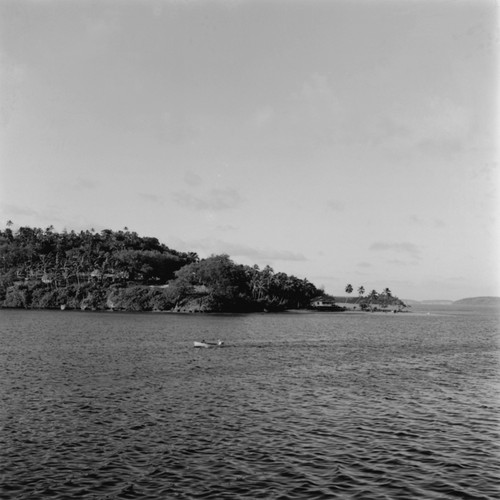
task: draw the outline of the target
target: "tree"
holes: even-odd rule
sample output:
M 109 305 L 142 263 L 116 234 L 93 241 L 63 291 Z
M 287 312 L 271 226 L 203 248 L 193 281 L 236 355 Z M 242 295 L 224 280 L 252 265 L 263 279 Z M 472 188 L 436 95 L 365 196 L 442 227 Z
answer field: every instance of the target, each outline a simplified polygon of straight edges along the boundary
M 345 289 L 345 291 L 347 294 L 351 294 L 353 292 L 353 288 L 351 284 L 348 284 Z M 345 302 L 347 303 L 347 296 Z
M 251 294 L 246 272 L 244 266 L 235 264 L 225 253 L 221 255 L 213 255 L 206 259 L 186 265 L 176 272 L 176 278 L 171 284 L 172 289 L 171 294 L 175 291 L 174 298 L 177 303 L 181 304 L 186 300 L 203 294 L 205 305 L 212 311 L 234 311 L 247 309 L 251 301 Z
M 392 294 L 389 288 L 385 288 L 379 297 L 381 300 L 381 306 L 383 307 L 387 307 L 387 305 L 391 302 L 392 296 Z
M 368 296 L 368 305 L 371 306 L 372 302 L 374 302 L 378 299 L 379 295 L 377 291 L 373 289 Z
M 363 298 L 365 291 L 364 287 L 362 286 L 361 285 L 358 289 L 358 294 L 359 296 L 357 301 L 355 302 L 358 302 Z
M 171 308 L 193 298 L 203 304 L 203 310 L 227 311 L 277 310 L 306 307 L 318 292 L 317 288 L 306 280 L 276 272 L 268 265 L 261 271 L 258 266 L 250 267 L 236 264 L 226 255 L 217 255 L 201 260 L 195 252 L 185 253 L 170 249 L 155 238 L 138 236 L 135 232 L 104 230 L 98 232 L 87 230 L 76 233 L 65 229 L 60 234 L 50 225 L 47 229 L 21 227 L 14 233 L 9 227 L 0 232 L 0 305 L 12 307 L 57 307 L 63 304 L 69 308 L 101 309 L 106 307 L 107 301 L 113 299 L 127 309 L 139 310 Z

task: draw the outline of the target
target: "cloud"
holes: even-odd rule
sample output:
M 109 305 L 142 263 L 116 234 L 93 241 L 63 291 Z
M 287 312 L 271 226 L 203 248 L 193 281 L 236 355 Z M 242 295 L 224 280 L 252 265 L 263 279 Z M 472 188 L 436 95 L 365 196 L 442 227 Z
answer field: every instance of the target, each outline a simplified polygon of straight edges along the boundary
M 446 227 L 446 223 L 441 219 L 437 218 L 433 218 L 432 220 L 424 219 L 414 214 L 411 214 L 408 219 L 410 224 L 417 226 L 431 226 L 439 228 Z
M 118 31 L 119 29 L 119 25 L 116 18 L 102 14 L 98 17 L 94 16 L 90 17 L 85 20 L 85 33 L 89 41 L 93 42 L 96 46 L 105 43 L 109 43 Z
M 193 248 L 204 250 L 206 253 L 215 254 L 225 253 L 233 257 L 243 257 L 267 263 L 271 261 L 298 261 L 302 262 L 307 260 L 303 254 L 286 250 L 266 249 L 258 248 L 243 244 L 235 243 L 217 239 L 205 238 L 206 239 L 190 242 L 189 245 Z
M 143 193 L 139 193 L 138 196 L 143 200 L 147 202 L 154 203 L 160 203 L 162 202 L 162 198 L 158 196 L 153 194 Z
M 40 214 L 39 212 L 28 207 L 24 207 L 10 204 L 2 204 L 2 211 L 9 214 L 9 216 L 11 219 L 16 216 L 39 216 Z
M 23 99 L 23 92 L 25 89 L 25 85 L 29 80 L 30 76 L 30 72 L 27 65 L 15 60 L 7 55 L 6 51 L 0 48 L 0 67 L 2 75 L 1 80 L 1 102 L 0 125 L 7 126 L 16 113 L 22 105 Z
M 416 259 L 420 258 L 420 250 L 418 246 L 412 243 L 408 242 L 395 243 L 383 242 L 375 242 L 368 248 L 373 251 L 391 252 L 399 254 L 405 254 L 410 256 Z
M 185 145 L 191 144 L 199 135 L 201 131 L 199 123 L 186 115 L 181 113 L 173 113 L 168 111 L 164 111 L 159 118 L 159 131 L 161 140 L 170 144 Z
M 332 211 L 339 212 L 343 211 L 345 207 L 344 203 L 339 201 L 333 200 L 329 200 L 327 203 L 327 207 Z
M 455 154 L 463 149 L 465 144 L 470 143 L 475 131 L 473 130 L 474 111 L 446 96 L 434 95 L 422 97 L 410 103 L 395 103 L 385 111 L 372 115 L 371 120 L 367 122 L 367 128 L 363 131 L 371 145 L 381 146 L 401 152 L 407 152 L 411 150 L 437 157 L 448 157 Z
M 413 262 L 406 261 L 399 259 L 391 259 L 386 261 L 386 263 L 390 265 L 403 266 L 413 265 L 417 264 L 413 261 Z
M 0 221 L 4 220 L 6 221 L 11 220 L 15 226 L 22 226 L 26 225 L 34 227 L 43 227 L 62 223 L 66 224 L 66 220 L 60 216 L 62 208 L 52 205 L 45 207 L 41 210 L 37 210 L 26 206 L 22 206 L 5 203 L 0 203 Z
M 359 263 L 358 262 L 357 267 L 366 268 L 370 268 L 371 266 L 371 264 L 367 262 L 364 261 Z
M 467 109 L 459 104 L 450 100 L 450 99 L 437 96 L 433 96 L 427 102 L 425 106 L 425 112 L 420 123 L 414 123 L 416 138 L 421 143 L 451 141 L 453 142 L 461 140 L 469 135 L 471 124 L 471 118 Z
M 319 114 L 322 115 L 326 112 L 330 113 L 334 113 L 338 111 L 340 106 L 340 102 L 332 87 L 325 76 L 318 74 L 313 74 L 303 85 L 298 95 L 298 97 L 305 101 L 307 103 L 309 111 L 315 116 Z
M 346 135 L 342 125 L 346 118 L 344 105 L 338 91 L 325 75 L 313 74 L 304 81 L 298 90 L 291 95 L 291 113 L 286 126 L 295 128 L 297 139 L 311 146 L 316 147 L 326 145 L 331 145 L 332 141 L 337 142 Z
M 251 257 L 261 260 L 268 260 L 275 261 L 273 260 L 286 261 L 306 261 L 307 259 L 303 254 L 286 250 L 255 249 L 248 248 L 250 249 L 245 254 L 241 253 L 241 255 L 245 255 Z
M 225 189 L 212 189 L 205 194 L 205 196 L 196 196 L 184 191 L 181 191 L 174 193 L 174 200 L 180 205 L 192 209 L 200 211 L 207 210 L 220 211 L 234 209 L 238 207 L 242 204 L 243 200 L 239 192 L 234 189 L 229 188 Z
M 201 176 L 191 171 L 187 171 L 184 175 L 184 180 L 188 185 L 193 186 L 197 186 L 202 184 L 203 180 Z
M 409 222 L 412 224 L 417 225 L 421 225 L 423 224 L 423 220 L 418 216 L 414 214 L 413 214 L 409 216 Z
M 252 119 L 253 124 L 258 128 L 263 127 L 269 124 L 273 120 L 275 116 L 275 112 L 271 106 L 266 106 L 259 109 L 253 114 Z
M 241 244 L 238 244 L 220 241 L 219 244 L 231 255 L 251 258 L 263 261 L 272 261 L 276 260 L 285 261 L 305 261 L 306 259 L 302 254 L 286 250 L 265 249 L 261 249 Z
M 220 231 L 223 232 L 231 232 L 236 231 L 237 228 L 235 226 L 227 224 L 228 225 L 217 225 L 215 229 Z
M 80 178 L 75 182 L 74 187 L 79 190 L 82 189 L 91 190 L 89 189 L 94 189 L 99 185 L 96 181 L 88 179 L 82 178 Z

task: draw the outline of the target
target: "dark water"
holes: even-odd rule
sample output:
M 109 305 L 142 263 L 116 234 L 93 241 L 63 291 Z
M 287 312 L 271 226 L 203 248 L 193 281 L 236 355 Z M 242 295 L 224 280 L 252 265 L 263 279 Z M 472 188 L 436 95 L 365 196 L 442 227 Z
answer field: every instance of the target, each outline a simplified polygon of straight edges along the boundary
M 500 497 L 499 358 L 499 322 L 493 309 L 458 310 L 448 307 L 407 314 L 301 313 L 212 316 L 196 315 L 0 311 L 1 483 L 0 496 L 5 499 L 131 498 L 294 499 L 344 498 L 363 499 L 491 499 Z M 225 339 L 224 349 L 193 349 L 192 341 Z

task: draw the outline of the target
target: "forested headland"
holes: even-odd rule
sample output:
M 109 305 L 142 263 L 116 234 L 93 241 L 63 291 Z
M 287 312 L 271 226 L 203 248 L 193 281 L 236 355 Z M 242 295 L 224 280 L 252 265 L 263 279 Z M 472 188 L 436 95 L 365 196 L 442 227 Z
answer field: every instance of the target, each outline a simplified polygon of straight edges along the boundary
M 269 311 L 308 307 L 312 299 L 322 293 L 308 280 L 274 271 L 271 267 L 248 266 L 235 263 L 225 254 L 202 259 L 194 252 L 180 252 L 166 246 L 153 237 L 142 237 L 126 228 L 122 231 L 104 230 L 100 232 L 90 231 L 56 231 L 51 227 L 45 229 L 25 227 L 12 231 L 10 220 L 6 229 L 0 232 L 0 306 L 10 308 L 59 308 L 91 310 L 167 311 L 234 312 Z
M 388 287 L 379 292 L 373 289 L 369 293 L 365 295 L 365 289 L 363 285 L 359 286 L 357 290 L 358 296 L 356 297 L 350 297 L 350 295 L 354 292 L 354 288 L 351 284 L 347 284 L 345 291 L 349 296 L 341 297 L 335 297 L 334 300 L 338 303 L 346 308 L 353 309 L 359 308 L 359 310 L 370 312 L 385 311 L 391 310 L 394 312 L 401 312 L 406 310 L 409 306 L 395 295 Z

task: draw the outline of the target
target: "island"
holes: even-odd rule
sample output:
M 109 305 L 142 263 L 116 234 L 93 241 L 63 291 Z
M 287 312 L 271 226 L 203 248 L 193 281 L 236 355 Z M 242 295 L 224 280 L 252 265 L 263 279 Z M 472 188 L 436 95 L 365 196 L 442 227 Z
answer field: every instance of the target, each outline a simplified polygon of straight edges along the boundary
M 20 227 L 14 231 L 10 220 L 5 230 L 0 230 L 0 307 L 6 308 L 80 310 L 199 312 L 271 312 L 300 309 L 322 312 L 360 311 L 365 312 L 402 312 L 409 307 L 387 288 L 380 293 L 374 290 L 366 294 L 363 286 L 358 287 L 358 297 L 349 296 L 354 290 L 350 283 L 345 289 L 349 297 L 335 297 L 326 293 L 309 281 L 281 272 L 275 272 L 269 265 L 263 268 L 235 263 L 227 254 L 214 255 L 200 260 L 196 252 L 181 252 L 170 248 L 154 237 L 142 237 L 126 228 L 118 231 L 107 229 L 97 232 L 93 230 L 56 232 L 52 226 L 45 228 Z
M 471 297 L 458 300 L 452 303 L 453 306 L 477 306 L 496 307 L 500 307 L 500 297 L 492 296 L 482 296 L 478 297 Z
M 237 264 L 226 254 L 214 255 L 201 260 L 195 252 L 180 252 L 166 246 L 153 237 L 142 237 L 126 228 L 118 231 L 107 229 L 100 232 L 91 231 L 68 231 L 58 232 L 51 226 L 45 229 L 22 227 L 14 231 L 9 220 L 6 230 L 0 232 L 0 305 L 5 308 L 149 311 L 196 312 L 234 312 L 279 311 L 295 308 L 299 309 L 309 307 L 312 299 L 322 292 L 307 280 L 275 271 L 269 266 L 263 268 Z

